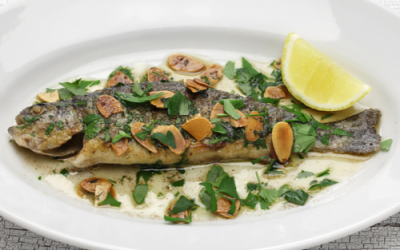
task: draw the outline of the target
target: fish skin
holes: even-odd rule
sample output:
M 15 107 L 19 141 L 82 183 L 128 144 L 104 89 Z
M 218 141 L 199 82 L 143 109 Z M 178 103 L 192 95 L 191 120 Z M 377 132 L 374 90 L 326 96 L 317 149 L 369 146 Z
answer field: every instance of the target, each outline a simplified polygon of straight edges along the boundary
M 104 131 L 100 132 L 92 139 L 83 139 L 83 146 L 77 146 L 80 142 L 72 143 L 63 150 L 59 148 L 73 138 L 76 142 L 84 130 L 83 119 L 88 114 L 100 114 L 96 106 L 97 97 L 101 95 L 109 95 L 115 97 L 115 92 L 132 93 L 133 85 L 123 85 L 125 86 L 107 88 L 81 96 L 76 96 L 70 100 L 53 103 L 33 105 L 24 109 L 16 118 L 18 126 L 24 124 L 23 116 L 43 116 L 21 131 L 16 125 L 8 129 L 10 134 L 18 145 L 28 148 L 37 153 L 55 156 L 66 156 L 78 152 L 67 160 L 77 167 L 82 168 L 102 163 L 115 164 L 153 164 L 160 160 L 166 165 L 177 163 L 182 159 L 182 155 L 176 155 L 168 149 L 162 150 L 157 153 L 151 153 L 132 138 L 128 142 L 129 150 L 121 156 L 117 158 L 111 146 L 111 142 L 104 141 Z M 327 124 L 333 128 L 329 130 L 317 129 L 317 140 L 311 151 L 320 152 L 331 152 L 363 155 L 379 151 L 381 138 L 376 132 L 375 125 L 379 122 L 380 110 L 370 109 L 341 121 Z M 151 91 L 158 91 L 167 90 L 173 92 L 180 91 L 187 99 L 192 100 L 202 116 L 209 119 L 213 107 L 216 101 L 227 98 L 243 100 L 244 108 L 240 109 L 244 114 L 256 110 L 262 110 L 268 107 L 270 124 L 295 118 L 295 115 L 280 107 L 255 101 L 253 98 L 236 95 L 210 88 L 202 93 L 193 93 L 180 82 L 174 82 L 168 83 L 154 82 Z M 216 162 L 224 162 L 239 160 L 250 160 L 270 154 L 271 136 L 266 134 L 265 139 L 268 149 L 261 148 L 257 149 L 254 145 L 250 144 L 245 147 L 245 142 L 242 138 L 232 143 L 225 143 L 209 144 L 211 138 L 198 142 L 190 137 L 191 143 L 185 156 L 189 164 L 202 164 Z M 158 109 L 148 104 L 147 108 L 142 106 L 133 108 L 124 107 L 124 112 L 114 114 L 109 118 L 108 131 L 111 137 L 115 136 L 122 127 L 116 127 L 117 123 L 126 124 L 131 113 L 133 117 L 130 126 L 137 122 L 143 122 L 149 125 L 152 121 L 171 122 L 175 125 L 176 119 L 168 117 L 166 109 Z M 353 137 L 331 135 L 330 146 L 323 145 L 319 139 L 326 133 L 332 133 L 334 128 L 340 128 L 352 133 Z M 54 123 L 58 120 L 64 121 L 64 130 L 59 129 L 56 125 L 50 135 L 46 135 L 45 131 L 50 123 Z M 146 82 L 140 84 L 143 90 L 150 84 Z M 87 105 L 73 105 L 86 100 Z M 186 117 L 185 121 L 195 116 L 192 114 Z M 31 132 L 35 132 L 35 137 L 30 136 Z

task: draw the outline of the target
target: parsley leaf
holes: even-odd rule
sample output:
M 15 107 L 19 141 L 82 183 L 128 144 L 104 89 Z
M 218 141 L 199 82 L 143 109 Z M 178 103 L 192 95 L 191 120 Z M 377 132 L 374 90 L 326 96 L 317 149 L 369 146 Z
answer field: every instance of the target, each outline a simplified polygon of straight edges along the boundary
M 313 184 L 308 190 L 314 189 L 316 188 L 320 188 L 332 185 L 339 183 L 338 182 L 328 179 L 324 178 L 326 179 L 324 179 L 318 183 L 317 184 Z
M 171 217 L 164 215 L 164 219 L 165 221 L 174 222 L 182 222 L 191 223 L 192 214 L 190 212 L 189 215 L 186 219 L 184 219 Z
M 229 177 L 227 174 L 222 180 L 219 186 L 218 192 L 220 192 L 230 196 L 236 199 L 240 199 L 238 194 L 236 188 L 234 177 Z
M 331 174 L 330 173 L 330 168 L 327 168 L 327 169 L 321 172 L 316 174 L 317 177 L 321 177 L 327 175 Z
M 112 143 L 114 144 L 116 143 L 123 138 L 132 138 L 132 136 L 124 131 L 123 130 L 119 130 L 119 134 L 113 137 L 115 138 L 112 139 Z
M 101 202 L 98 203 L 98 205 L 106 205 L 108 204 L 112 206 L 120 207 L 121 203 L 122 202 L 119 202 L 113 198 L 113 197 L 110 193 L 109 191 L 107 194 L 107 195 L 106 199 Z
M 129 94 L 120 92 L 115 92 L 115 97 L 119 100 L 126 106 L 131 106 L 132 104 L 143 103 L 156 99 L 164 95 L 164 93 L 158 93 L 154 95 L 148 96 L 141 96 L 143 97 L 134 96 L 133 94 Z
M 178 200 L 175 204 L 173 208 L 169 213 L 170 214 L 182 212 L 186 210 L 192 208 L 190 207 L 197 206 L 195 207 L 199 206 L 197 205 L 192 201 L 186 198 L 185 196 L 181 195 Z
M 332 134 L 334 135 L 345 136 L 351 136 L 353 135 L 348 132 L 344 130 L 337 128 L 336 128 L 334 129 Z
M 209 172 L 208 170 L 207 180 L 205 180 L 213 185 L 213 186 L 218 187 L 219 187 L 221 182 L 228 174 L 224 171 L 222 167 L 218 165 L 213 165 Z
M 222 134 L 226 134 L 227 131 L 226 130 L 221 124 L 220 122 L 216 122 L 215 125 L 215 127 L 211 130 L 214 132 L 216 132 Z
M 223 120 L 219 118 L 212 118 L 210 122 L 213 123 L 220 122 Z
M 253 209 L 255 209 L 256 206 L 258 202 L 258 197 L 254 194 L 250 192 L 249 192 L 245 200 L 242 201 L 243 206 L 247 206 Z
M 262 187 L 258 184 L 250 183 L 251 182 L 247 183 L 247 190 L 248 192 L 260 190 L 261 188 Z
M 297 176 L 296 178 L 300 179 L 302 178 L 306 178 L 314 175 L 314 173 L 307 171 L 302 170 Z
M 60 173 L 61 174 L 65 176 L 66 177 L 70 176 L 69 175 L 69 171 L 65 168 L 61 170 Z
M 166 134 L 162 133 L 155 133 L 151 135 L 152 140 L 153 139 L 156 139 L 162 143 L 173 148 L 176 148 L 175 140 L 174 136 L 171 131 L 168 130 Z
M 119 71 L 124 74 L 128 77 L 133 81 L 134 79 L 132 75 L 132 72 L 130 68 L 126 67 L 118 66 L 120 67 L 118 67 L 112 72 L 111 72 L 107 81 L 109 81 L 109 79 L 115 75 L 117 71 Z
M 255 75 L 259 74 L 259 72 L 253 68 L 253 67 L 243 56 L 242 59 L 242 67 L 246 69 L 251 76 L 255 76 Z
M 138 184 L 136 186 L 132 195 L 133 195 L 133 197 L 138 204 L 144 203 L 146 195 L 147 195 L 148 191 L 148 185 L 146 184 Z
M 32 123 L 33 122 L 40 119 L 42 117 L 40 116 L 36 117 L 32 117 L 24 116 L 23 118 L 26 123 L 25 125 L 31 125 Z
M 179 187 L 184 186 L 185 182 L 185 180 L 183 179 L 181 180 L 179 180 L 175 182 L 170 181 L 171 186 L 175 187 Z
M 263 157 L 260 157 L 250 162 L 253 164 L 253 165 L 264 159 L 270 158 L 266 156 L 261 156 Z
M 235 75 L 235 63 L 231 61 L 228 61 L 224 68 L 223 73 L 231 80 L 233 80 Z
M 381 144 L 381 149 L 387 151 L 389 151 L 391 147 L 392 143 L 392 139 L 387 139 L 389 140 L 382 141 Z
M 329 146 L 330 140 L 330 134 L 328 133 L 326 134 L 323 136 L 322 136 L 320 140 L 322 141 L 320 142 L 326 145 Z
M 232 104 L 228 99 L 224 99 L 226 100 L 221 100 L 221 102 L 223 102 L 224 109 L 225 113 L 226 113 L 234 119 L 237 120 L 241 118 L 241 115 L 237 112 L 235 108 Z
M 186 99 L 180 92 L 176 92 L 172 97 L 167 99 L 164 104 L 164 107 L 168 109 L 168 114 L 171 118 L 172 117 L 179 114 L 180 115 L 189 115 L 190 113 L 194 114 L 198 113 L 198 109 L 194 106 L 192 101 Z
M 306 202 L 307 201 L 309 196 L 306 192 L 301 189 L 297 189 L 299 190 L 291 190 L 285 193 L 284 198 L 288 201 L 295 204 L 303 206 Z
M 54 128 L 54 124 L 52 123 L 50 123 L 45 132 L 46 135 L 49 135 Z
M 320 119 L 323 120 L 324 120 L 334 115 L 335 114 L 328 114 L 324 116 Z

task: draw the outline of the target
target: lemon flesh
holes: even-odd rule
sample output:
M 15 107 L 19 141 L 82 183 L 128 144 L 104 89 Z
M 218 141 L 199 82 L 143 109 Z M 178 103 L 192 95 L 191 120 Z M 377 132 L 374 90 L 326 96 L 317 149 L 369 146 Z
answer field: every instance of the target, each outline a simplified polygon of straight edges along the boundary
M 371 87 L 363 83 L 352 76 L 341 68 L 327 56 L 317 50 L 305 40 L 295 33 L 290 33 L 287 38 L 284 47 L 282 59 L 282 76 L 283 80 L 291 94 L 306 105 L 317 110 L 328 111 L 342 110 L 348 108 L 361 99 L 371 90 Z

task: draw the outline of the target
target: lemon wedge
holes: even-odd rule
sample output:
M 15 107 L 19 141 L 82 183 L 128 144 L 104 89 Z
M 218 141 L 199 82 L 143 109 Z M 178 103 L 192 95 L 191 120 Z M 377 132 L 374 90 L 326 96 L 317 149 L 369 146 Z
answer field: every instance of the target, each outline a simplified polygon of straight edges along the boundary
M 291 94 L 306 105 L 317 110 L 328 111 L 342 110 L 348 108 L 361 99 L 371 90 L 371 87 L 363 83 L 352 76 L 341 68 L 328 57 L 316 49 L 296 33 L 290 33 L 287 37 L 284 47 L 282 59 L 282 76 L 283 80 Z

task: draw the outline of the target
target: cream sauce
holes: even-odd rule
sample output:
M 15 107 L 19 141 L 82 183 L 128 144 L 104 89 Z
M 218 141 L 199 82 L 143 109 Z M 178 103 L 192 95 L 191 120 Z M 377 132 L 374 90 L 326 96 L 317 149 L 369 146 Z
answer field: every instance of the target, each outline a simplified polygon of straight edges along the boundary
M 132 216 L 156 219 L 162 219 L 170 203 L 178 192 L 191 198 L 195 198 L 199 208 L 193 212 L 193 221 L 224 220 L 208 212 L 200 201 L 199 193 L 202 188 L 199 183 L 204 182 L 212 165 L 201 165 L 186 167 L 184 174 L 180 174 L 176 169 L 166 169 L 155 175 L 148 181 L 149 191 L 143 204 L 136 204 L 132 196 L 133 191 L 136 184 L 136 174 L 141 168 L 134 166 L 102 165 L 86 169 L 75 170 L 71 164 L 33 153 L 28 150 L 20 148 L 20 152 L 25 156 L 25 160 L 36 168 L 39 176 L 52 187 L 58 190 L 68 197 L 80 200 L 89 204 L 93 204 L 93 195 L 87 194 L 82 198 L 77 195 L 77 187 L 82 180 L 93 177 L 105 178 L 114 182 L 113 186 L 117 194 L 116 199 L 122 203 L 120 208 L 103 206 L 104 209 L 111 208 Z M 253 165 L 249 162 L 225 163 L 220 164 L 229 175 L 234 176 L 239 196 L 243 199 L 247 196 L 246 186 L 248 182 L 257 183 L 256 172 L 260 175 L 261 182 L 267 183 L 268 188 L 278 188 L 285 184 L 289 184 L 294 189 L 308 189 L 312 180 L 320 180 L 327 178 L 340 182 L 348 181 L 361 170 L 371 156 L 361 157 L 345 155 L 310 153 L 306 160 L 300 160 L 294 155 L 283 170 L 285 175 L 277 176 L 269 176 L 263 175 L 266 166 L 259 164 Z M 254 210 L 243 206 L 240 211 L 241 215 L 259 215 L 298 206 L 279 198 L 268 210 L 261 210 L 258 204 Z M 241 91 L 237 88 L 236 83 L 225 76 L 217 85 L 216 89 L 242 95 Z M 199 77 L 201 73 L 194 75 L 186 75 L 178 74 L 170 69 L 164 60 L 159 67 L 176 81 Z M 146 63 L 136 63 L 130 67 L 135 80 L 140 80 L 151 66 Z M 330 175 L 317 178 L 313 176 L 301 179 L 295 178 L 302 170 L 317 173 L 321 172 L 330 167 Z M 255 69 L 269 76 L 273 69 L 268 63 L 258 62 L 249 60 Z M 330 193 L 334 186 L 326 189 L 309 192 L 311 196 L 307 203 L 311 203 L 317 197 Z M 207 66 L 213 63 L 210 58 L 191 54 Z M 106 84 L 106 79 L 102 79 L 100 84 L 89 88 L 89 92 L 104 88 Z M 185 183 L 183 187 L 172 187 L 169 182 L 184 179 Z M 67 177 L 59 173 L 64 168 L 68 169 L 71 174 Z M 241 61 L 239 58 L 235 63 L 236 68 L 241 68 Z M 87 76 L 82 76 L 86 80 L 94 79 Z M 59 87 L 58 83 L 50 87 Z M 76 79 L 66 79 L 71 82 Z

